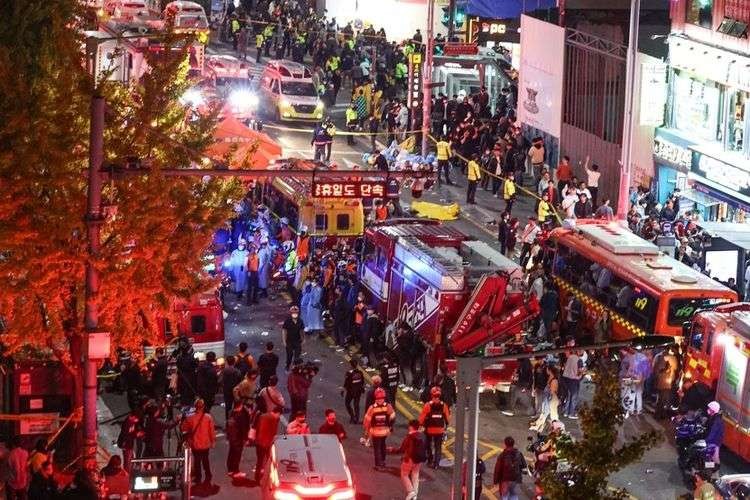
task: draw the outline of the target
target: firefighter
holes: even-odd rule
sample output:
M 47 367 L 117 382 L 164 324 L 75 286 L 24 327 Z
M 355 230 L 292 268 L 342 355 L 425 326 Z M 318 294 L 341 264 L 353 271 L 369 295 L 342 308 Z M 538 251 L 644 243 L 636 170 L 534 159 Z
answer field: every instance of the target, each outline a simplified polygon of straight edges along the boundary
M 390 403 L 394 405 L 396 404 L 396 396 L 400 375 L 399 366 L 393 355 L 389 353 L 384 359 L 380 366 L 380 375 Z
M 308 229 L 306 225 L 301 225 L 299 229 L 299 234 L 297 238 L 296 248 L 297 250 L 297 259 L 301 262 L 306 263 L 308 259 L 310 251 L 310 238 L 308 234 Z
M 374 391 L 374 397 L 375 401 L 368 409 L 365 415 L 363 423 L 365 434 L 371 441 L 374 454 L 375 464 L 375 468 L 380 471 L 384 470 L 385 466 L 386 446 L 386 439 L 390 435 L 392 427 L 396 417 L 393 407 L 385 401 L 386 395 L 385 390 L 379 388 Z
M 427 462 L 432 469 L 437 469 L 440 463 L 442 452 L 442 445 L 447 426 L 449 425 L 450 411 L 448 405 L 443 402 L 441 398 L 442 394 L 440 387 L 434 386 L 431 390 L 431 400 L 424 405 L 419 418 L 420 424 L 424 426 L 427 437 Z
M 361 398 L 364 391 L 364 376 L 359 366 L 358 360 L 353 357 L 350 361 L 351 369 L 346 372 L 342 393 L 344 396 L 346 409 L 350 417 L 350 423 L 355 424 L 359 423 Z
M 347 137 L 347 145 L 354 145 L 354 136 L 351 134 L 355 131 L 358 119 L 358 116 L 355 104 L 353 102 L 350 107 L 346 109 L 345 118 L 346 116 L 346 125 L 349 132 L 350 133 Z

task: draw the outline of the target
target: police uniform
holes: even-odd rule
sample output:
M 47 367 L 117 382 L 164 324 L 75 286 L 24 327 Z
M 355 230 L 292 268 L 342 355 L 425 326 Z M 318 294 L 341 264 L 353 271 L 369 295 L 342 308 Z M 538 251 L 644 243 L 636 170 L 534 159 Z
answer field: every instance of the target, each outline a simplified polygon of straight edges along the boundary
M 353 368 L 346 373 L 344 384 L 345 398 L 345 405 L 350 418 L 350 423 L 358 423 L 360 416 L 360 408 L 361 398 L 364 391 L 364 376 L 359 368 Z

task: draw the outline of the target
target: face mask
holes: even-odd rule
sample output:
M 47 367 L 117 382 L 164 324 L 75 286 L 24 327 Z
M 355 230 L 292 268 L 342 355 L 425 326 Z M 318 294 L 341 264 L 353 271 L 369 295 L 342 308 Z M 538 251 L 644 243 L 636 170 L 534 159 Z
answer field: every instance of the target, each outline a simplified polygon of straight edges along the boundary
M 296 319 L 300 316 L 297 314 L 293 314 L 290 316 L 294 319 Z

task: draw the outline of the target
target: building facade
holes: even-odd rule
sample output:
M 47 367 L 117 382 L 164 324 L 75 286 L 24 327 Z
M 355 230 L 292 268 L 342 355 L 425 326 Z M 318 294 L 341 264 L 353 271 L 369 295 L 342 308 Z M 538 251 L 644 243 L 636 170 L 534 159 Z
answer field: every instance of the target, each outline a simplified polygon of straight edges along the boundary
M 750 131 L 750 119 L 747 105 L 750 98 L 750 42 L 747 37 L 750 20 L 750 0 L 676 0 L 671 7 L 672 31 L 667 40 L 669 47 L 668 96 L 663 125 L 656 130 L 653 152 L 659 201 L 664 201 L 670 192 L 679 187 L 685 208 L 697 208 L 705 220 L 744 222 L 750 207 L 750 145 L 745 138 Z

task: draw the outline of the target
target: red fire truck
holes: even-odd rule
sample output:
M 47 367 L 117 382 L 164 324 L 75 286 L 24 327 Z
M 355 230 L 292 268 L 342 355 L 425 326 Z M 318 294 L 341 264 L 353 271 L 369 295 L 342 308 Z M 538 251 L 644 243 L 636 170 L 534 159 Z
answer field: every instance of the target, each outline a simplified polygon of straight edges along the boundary
M 685 342 L 687 350 L 684 368 L 683 379 L 694 379 L 704 383 L 714 391 L 716 400 L 720 403 L 726 421 L 724 445 L 745 460 L 750 461 L 750 389 L 750 319 L 750 303 L 734 303 L 695 313 L 691 322 L 685 324 Z
M 405 322 L 422 338 L 428 350 L 426 371 L 432 376 L 443 361 L 451 371 L 456 365 L 449 359 L 454 352 L 462 354 L 485 347 L 485 355 L 502 353 L 512 344 L 521 343 L 515 336 L 524 320 L 534 317 L 535 300 L 526 302 L 518 292 L 505 295 L 506 288 L 519 289 L 522 275 L 520 267 L 483 242 L 473 240 L 457 230 L 434 221 L 419 219 L 397 219 L 368 227 L 364 236 L 364 257 L 360 272 L 360 278 L 380 316 L 390 322 Z M 509 381 L 515 364 L 505 363 L 483 371 L 483 390 L 498 389 Z M 511 309 L 517 312 L 510 317 L 505 316 Z M 513 325 L 504 322 L 511 318 Z

